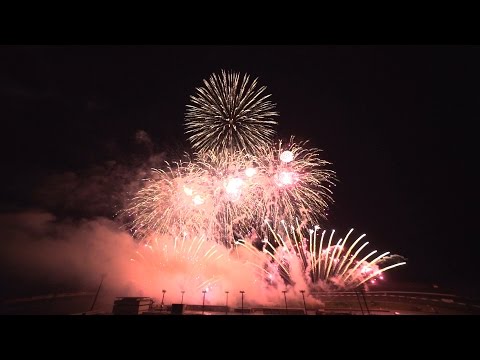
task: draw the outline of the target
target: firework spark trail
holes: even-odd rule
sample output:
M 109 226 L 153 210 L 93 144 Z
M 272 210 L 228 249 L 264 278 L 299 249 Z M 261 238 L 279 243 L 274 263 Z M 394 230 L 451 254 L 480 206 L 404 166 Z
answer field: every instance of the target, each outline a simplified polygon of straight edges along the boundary
M 190 97 L 192 104 L 188 105 L 185 117 L 185 129 L 194 150 L 199 151 L 213 150 L 219 154 L 227 154 L 233 151 L 246 150 L 253 155 L 259 147 L 270 143 L 275 133 L 272 127 L 278 123 L 273 118 L 279 114 L 274 111 L 275 104 L 267 100 L 271 95 L 262 95 L 267 87 L 257 88 L 257 78 L 251 82 L 249 76 L 245 74 L 240 82 L 240 73 L 228 72 L 222 70 L 221 75 L 212 74 L 209 79 L 203 81 L 205 86 L 197 88 L 197 94 Z
M 323 276 L 326 277 L 327 266 L 328 262 L 328 255 L 331 249 L 331 244 L 335 230 L 331 230 L 333 231 L 331 232 L 327 247 L 325 250 L 324 268 L 324 272 L 322 273 L 326 274 Z
M 317 273 L 318 273 L 317 277 L 314 279 L 317 279 L 322 276 L 321 275 L 322 271 L 321 273 L 322 260 L 323 242 L 326 231 L 327 230 L 323 230 L 319 247 L 318 260 L 318 269 Z M 314 255 L 316 256 L 316 252 Z M 314 230 L 315 232 L 315 229 Z
M 400 262 L 386 267 L 378 270 L 373 273 L 368 277 L 360 282 L 358 285 L 361 285 L 367 281 L 381 274 L 386 271 L 402 265 L 404 265 L 407 263 L 405 262 Z
M 328 267 L 325 277 L 326 278 L 328 278 L 330 273 L 331 268 L 334 261 L 335 256 L 337 249 L 341 248 L 340 247 L 341 241 L 342 243 L 342 238 L 340 238 L 336 245 L 333 248 L 332 254 L 330 257 L 330 261 L 327 263 L 329 264 Z
M 339 243 L 339 248 L 337 252 L 337 254 L 334 260 L 334 265 L 332 269 L 332 276 L 335 276 L 338 272 L 339 269 L 343 264 L 345 260 L 348 255 L 343 255 L 343 260 L 344 261 L 340 262 L 340 256 L 348 239 L 349 235 L 353 232 L 353 227 L 347 234 L 343 240 L 344 241 Z
M 357 272 L 356 270 L 361 266 L 362 266 L 367 269 L 371 267 L 369 265 L 373 265 L 373 262 L 366 265 L 365 265 L 368 258 L 377 253 L 377 250 L 374 250 L 372 251 L 361 259 L 357 263 L 353 268 L 348 270 L 348 274 L 344 279 L 344 281 L 347 281 L 353 275 L 357 274 Z
M 366 234 L 362 234 L 349 248 L 338 268 L 336 270 L 335 274 L 338 274 L 342 268 L 345 262 L 345 261 L 349 256 L 351 252 L 351 251 L 355 246 Z M 345 238 L 345 244 L 349 236 L 353 231 L 353 229 L 351 229 L 347 234 Z
M 295 264 L 299 264 L 302 268 L 305 277 L 309 283 L 311 288 L 322 287 L 351 289 L 361 285 L 386 271 L 405 264 L 405 262 L 401 262 L 379 269 L 378 264 L 389 252 L 384 253 L 372 260 L 368 260 L 377 250 L 371 252 L 352 265 L 362 250 L 367 246 L 368 242 L 363 243 L 350 258 L 350 254 L 365 234 L 359 236 L 348 249 L 341 263 L 340 258 L 349 236 L 353 232 L 351 228 L 345 237 L 338 240 L 335 245 L 331 246 L 335 230 L 331 231 L 327 247 L 323 248 L 323 242 L 326 231 L 323 231 L 317 252 L 316 237 L 311 235 L 317 232 L 318 226 L 305 232 L 309 235 L 303 235 L 302 228 L 297 222 L 297 228 L 290 226 L 290 228 L 282 221 L 284 236 L 273 228 L 270 223 L 266 222 L 273 238 L 271 242 L 267 237 L 264 241 L 265 246 L 263 252 L 270 257 L 270 262 L 276 265 L 278 273 L 287 284 L 295 284 L 297 279 L 293 278 L 290 268 Z M 243 240 L 236 244 L 252 249 L 252 245 Z M 315 244 L 306 244 L 314 239 Z M 269 273 L 271 278 L 277 275 Z M 350 260 L 344 265 L 349 256 Z
M 357 249 L 353 256 L 352 256 L 350 260 L 347 264 L 342 273 L 341 276 L 345 275 L 345 273 L 349 270 L 351 265 L 358 255 L 362 250 L 364 248 L 370 243 L 368 242 L 366 242 L 362 244 L 359 249 Z M 363 234 L 362 237 L 366 235 L 367 234 Z M 376 252 L 376 251 L 377 250 L 373 251 Z

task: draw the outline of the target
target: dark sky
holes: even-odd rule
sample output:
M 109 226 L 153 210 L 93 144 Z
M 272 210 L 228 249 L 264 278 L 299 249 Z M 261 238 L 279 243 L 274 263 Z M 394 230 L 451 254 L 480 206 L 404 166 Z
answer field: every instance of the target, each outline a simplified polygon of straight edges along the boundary
M 324 150 L 324 158 L 332 163 L 339 179 L 329 220 L 333 228 L 346 229 L 353 227 L 360 233 L 367 232 L 367 238 L 375 248 L 403 255 L 408 259 L 408 265 L 395 271 L 402 280 L 424 283 L 436 283 L 463 293 L 479 296 L 477 261 L 478 240 L 473 230 L 474 170 L 476 166 L 474 126 L 480 114 L 480 46 L 325 46 L 0 46 L 0 99 L 2 180 L 1 211 L 8 212 L 25 208 L 41 208 L 34 195 L 44 175 L 70 171 L 77 172 L 108 160 L 122 161 L 135 150 L 132 139 L 137 130 L 146 130 L 159 150 L 173 146 L 188 146 L 183 131 L 183 118 L 189 97 L 208 75 L 222 69 L 239 71 L 259 78 L 259 83 L 266 86 L 280 113 L 278 135 L 284 138 L 309 139 L 311 144 Z

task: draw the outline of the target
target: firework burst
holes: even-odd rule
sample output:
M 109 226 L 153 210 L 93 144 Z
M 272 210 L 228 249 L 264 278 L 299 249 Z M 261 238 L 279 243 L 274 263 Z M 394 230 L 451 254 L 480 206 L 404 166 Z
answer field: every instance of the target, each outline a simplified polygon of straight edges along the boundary
M 202 208 L 196 208 L 189 196 L 193 194 L 194 182 L 202 178 L 202 173 L 192 173 L 199 169 L 189 166 L 191 162 L 187 154 L 185 160 L 171 163 L 166 162 L 163 169 L 153 168 L 151 178 L 145 180 L 145 186 L 139 190 L 131 200 L 128 207 L 124 211 L 131 220 L 128 224 L 137 238 L 143 239 L 152 235 L 168 234 L 174 235 L 187 229 L 197 230 L 198 216 L 192 216 Z M 198 198 L 197 203 L 202 201 Z
M 185 121 L 186 133 L 195 153 L 178 162 L 168 163 L 162 168 L 152 169 L 152 176 L 136 194 L 124 212 L 132 219 L 129 224 L 135 236 L 140 239 L 140 249 L 133 260 L 144 264 L 154 274 L 170 277 L 176 274 L 183 295 L 186 282 L 190 288 L 206 290 L 216 286 L 221 278 L 222 271 L 210 271 L 214 264 L 223 264 L 223 275 L 229 272 L 232 279 L 243 288 L 256 284 L 300 287 L 311 291 L 345 289 L 352 289 L 381 277 L 384 272 L 406 263 L 396 256 L 394 265 L 384 266 L 389 257 L 387 252 L 375 257 L 377 250 L 362 254 L 369 242 L 361 243 L 365 233 L 347 247 L 347 241 L 353 229 L 343 238 L 334 240 L 334 230 L 319 232 L 319 225 L 309 230 L 306 224 L 319 223 L 327 218 L 329 206 L 333 202 L 332 189 L 336 180 L 335 172 L 327 168 L 331 164 L 320 157 L 321 150 L 307 147 L 307 141 L 296 143 L 293 136 L 288 142 L 280 141 L 273 147 L 275 105 L 268 100 L 264 87 L 257 88 L 257 79 L 251 81 L 248 75 L 222 71 L 221 75 L 212 74 L 191 98 L 191 104 L 187 106 Z M 159 279 L 146 277 L 155 288 L 159 289 Z M 281 219 L 297 219 L 295 225 L 289 225 Z M 261 278 L 253 276 L 254 271 L 262 274 Z M 249 266 L 238 271 L 245 263 Z
M 132 217 L 134 234 L 144 237 L 152 234 L 175 233 L 182 231 L 209 234 L 208 238 L 223 243 L 229 247 L 242 235 L 255 229 L 260 234 L 267 232 L 264 222 L 265 218 L 275 219 L 299 216 L 310 222 L 321 216 L 325 217 L 328 203 L 332 201 L 330 188 L 335 178 L 333 171 L 326 169 L 327 163 L 319 158 L 317 149 L 307 149 L 291 140 L 286 146 L 280 142 L 277 149 L 272 150 L 266 146 L 260 149 L 256 157 L 243 151 L 232 152 L 227 159 L 212 151 L 198 153 L 194 161 L 182 161 L 167 165 L 166 169 L 154 169 L 152 179 L 148 180 L 146 186 L 137 193 L 127 211 Z
M 320 149 L 307 147 L 307 141 L 295 143 L 292 136 L 288 143 L 279 142 L 276 148 L 263 146 L 256 159 L 264 179 L 261 195 L 262 213 L 257 220 L 269 219 L 276 223 L 285 218 L 302 218 L 305 223 L 317 223 L 326 218 L 328 214 L 329 204 L 333 203 L 332 190 L 336 180 L 335 172 L 327 168 L 330 163 L 320 158 Z
M 225 162 L 210 150 L 199 154 L 195 161 L 181 161 L 171 164 L 167 163 L 165 169 L 152 169 L 152 178 L 146 181 L 146 186 L 139 191 L 132 200 L 129 207 L 125 211 L 132 220 L 130 225 L 135 236 L 144 238 L 153 234 L 159 235 L 168 233 L 172 235 L 183 231 L 208 234 L 208 239 L 213 239 L 228 246 L 233 242 L 234 229 L 243 229 L 246 219 L 255 218 L 255 208 L 251 206 L 254 201 L 256 182 L 252 181 L 244 172 L 250 162 L 249 157 L 241 152 L 232 153 L 231 162 Z
M 197 94 L 191 96 L 192 105 L 187 105 L 187 110 L 185 118 L 185 129 L 194 150 L 198 151 L 213 150 L 218 154 L 241 150 L 245 150 L 250 153 L 255 153 L 258 148 L 265 144 L 270 143 L 275 133 L 272 127 L 278 123 L 273 118 L 279 114 L 274 111 L 275 105 L 267 99 L 271 96 L 263 94 L 267 87 L 257 88 L 257 79 L 250 81 L 249 75 L 245 75 L 241 79 L 239 73 L 222 71 L 221 75 L 212 74 L 208 80 L 204 80 L 204 87 L 197 88 Z
M 294 226 L 282 221 L 279 230 L 274 230 L 269 221 L 265 221 L 270 231 L 270 236 L 263 239 L 262 252 L 268 254 L 270 260 L 261 267 L 257 266 L 261 271 L 262 276 L 273 283 L 283 282 L 287 285 L 294 285 L 300 274 L 309 286 L 311 291 L 343 289 L 354 289 L 370 280 L 374 281 L 386 271 L 407 263 L 402 260 L 388 266 L 379 268 L 387 259 L 388 251 L 372 258 L 378 251 L 374 250 L 365 255 L 360 255 L 369 242 L 359 243 L 365 236 L 365 234 L 358 237 L 350 246 L 345 245 L 353 230 L 349 231 L 346 236 L 335 242 L 334 237 L 335 230 L 331 231 L 329 235 L 325 229 L 318 235 L 319 227 L 315 225 L 314 229 L 306 229 L 304 225 L 298 223 Z M 240 240 L 235 244 L 247 248 L 252 254 L 256 254 L 259 260 L 263 259 L 254 243 L 250 241 Z

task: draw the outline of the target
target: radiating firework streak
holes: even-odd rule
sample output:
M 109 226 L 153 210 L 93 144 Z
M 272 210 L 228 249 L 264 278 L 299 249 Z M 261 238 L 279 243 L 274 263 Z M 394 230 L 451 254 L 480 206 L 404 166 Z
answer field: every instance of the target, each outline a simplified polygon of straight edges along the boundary
M 332 230 L 328 239 L 328 246 L 322 247 L 328 231 L 322 230 L 319 246 L 317 247 L 318 240 L 317 233 L 320 228 L 316 226 L 312 229 L 308 229 L 308 236 L 306 235 L 305 226 L 297 221 L 296 226 L 288 225 L 281 220 L 281 229 L 276 231 L 272 228 L 270 221 L 266 221 L 271 237 L 264 237 L 263 252 L 269 255 L 270 261 L 267 267 L 257 267 L 262 269 L 262 273 L 270 278 L 275 278 L 275 270 L 287 284 L 294 284 L 295 280 L 291 271 L 292 266 L 300 265 L 307 281 L 313 290 L 317 290 L 316 287 L 325 288 L 324 286 L 345 289 L 353 289 L 380 275 L 384 272 L 407 263 L 401 262 L 379 269 L 379 264 L 390 252 L 386 252 L 371 260 L 370 259 L 377 251 L 376 249 L 359 259 L 360 252 L 368 245 L 367 241 L 354 250 L 365 234 L 360 235 L 347 249 L 346 245 L 347 240 L 353 229 L 348 232 L 344 239 L 340 238 L 333 246 L 333 237 L 335 230 Z M 257 256 L 258 260 L 263 259 L 257 249 L 250 241 L 240 240 L 235 243 L 244 247 Z
M 242 151 L 232 152 L 227 159 L 212 151 L 197 153 L 194 161 L 186 160 L 167 165 L 166 169 L 153 169 L 153 178 L 146 182 L 146 186 L 137 193 L 126 212 L 133 217 L 132 226 L 135 234 L 141 237 L 152 234 L 175 233 L 186 230 L 192 233 L 207 233 L 209 239 L 213 239 L 230 247 L 236 239 L 254 229 L 260 234 L 268 233 L 263 220 L 267 218 L 273 219 L 301 217 L 308 223 L 325 216 L 328 205 L 332 200 L 330 187 L 334 185 L 335 175 L 333 171 L 326 169 L 327 162 L 319 158 L 319 149 L 308 149 L 302 144 L 293 143 L 293 138 L 286 145 L 280 142 L 275 150 L 265 146 L 259 150 L 257 157 Z
M 144 266 L 145 276 L 150 285 L 155 287 L 158 292 L 162 287 L 162 283 L 167 282 L 169 278 L 174 277 L 180 280 L 179 288 L 199 291 L 213 286 L 222 279 L 222 274 L 216 274 L 214 270 L 215 264 L 223 259 L 228 259 L 228 253 L 224 247 L 212 242 L 207 242 L 204 236 L 199 236 L 191 237 L 186 233 L 176 236 L 164 236 L 145 239 L 138 245 L 138 249 L 130 261 Z
M 208 80 L 203 81 L 205 86 L 197 88 L 197 94 L 190 97 L 192 104 L 187 106 L 187 110 L 185 118 L 185 129 L 194 150 L 199 151 L 213 150 L 219 154 L 240 150 L 245 150 L 253 155 L 257 149 L 271 141 L 275 133 L 272 127 L 278 123 L 272 119 L 279 114 L 274 111 L 275 105 L 268 99 L 271 95 L 263 95 L 266 87 L 257 88 L 257 79 L 250 82 L 248 74 L 241 79 L 239 73 L 222 71 L 221 75 L 212 74 Z

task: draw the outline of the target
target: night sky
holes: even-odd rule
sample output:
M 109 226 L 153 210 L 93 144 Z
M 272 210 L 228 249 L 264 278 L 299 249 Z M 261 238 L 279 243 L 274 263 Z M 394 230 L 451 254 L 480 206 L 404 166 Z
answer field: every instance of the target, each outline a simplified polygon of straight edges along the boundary
M 112 208 L 108 201 L 101 201 L 104 206 L 77 205 L 73 198 L 68 205 L 53 199 L 58 186 L 52 185 L 52 177 L 73 173 L 77 182 L 88 181 L 110 160 L 118 164 L 136 164 L 153 153 L 189 147 L 183 129 L 183 119 L 189 99 L 205 78 L 222 69 L 238 71 L 259 78 L 259 84 L 266 86 L 279 113 L 278 137 L 286 139 L 291 135 L 323 150 L 323 158 L 331 162 L 339 180 L 333 195 L 335 202 L 329 214 L 329 225 L 344 232 L 353 227 L 359 234 L 365 233 L 373 248 L 402 255 L 407 258 L 408 264 L 389 273 L 393 281 L 436 285 L 467 295 L 480 296 L 478 276 L 478 237 L 474 227 L 475 170 L 477 163 L 474 126 L 480 116 L 480 46 L 164 46 L 0 46 L 1 187 L 0 194 L 0 210 L 4 215 L 29 209 L 42 209 L 60 217 L 114 216 L 119 187 L 111 185 Z M 140 129 L 149 136 L 148 144 L 137 141 Z

